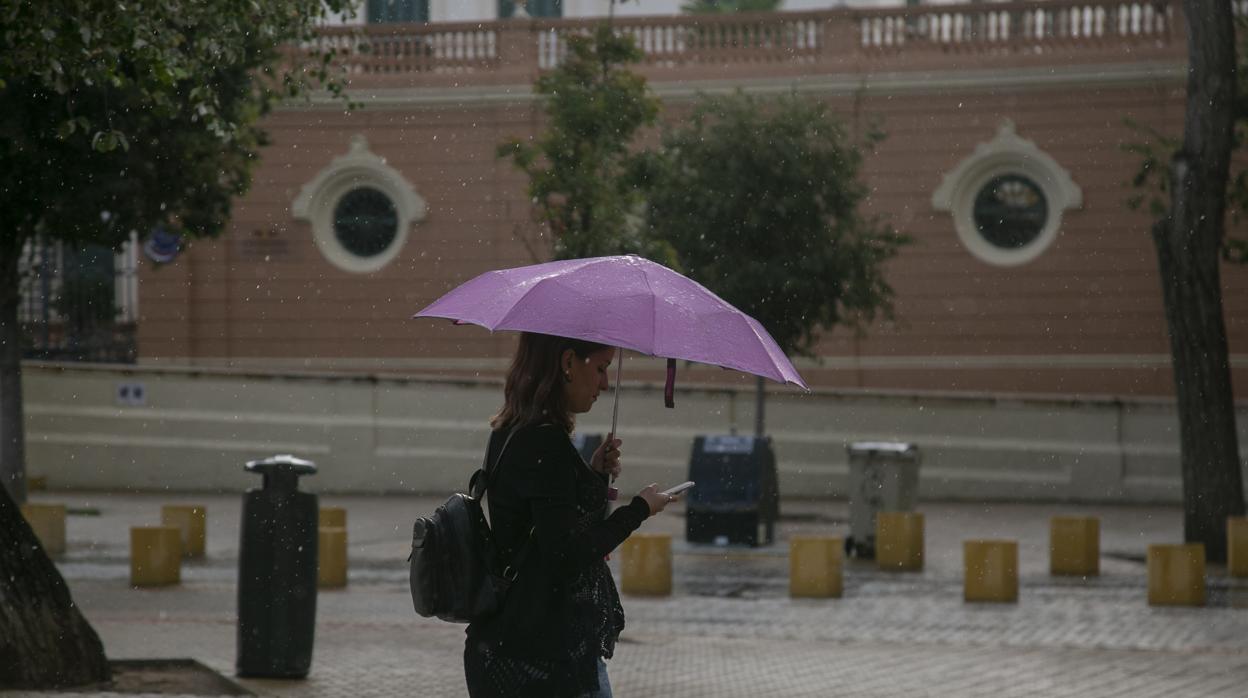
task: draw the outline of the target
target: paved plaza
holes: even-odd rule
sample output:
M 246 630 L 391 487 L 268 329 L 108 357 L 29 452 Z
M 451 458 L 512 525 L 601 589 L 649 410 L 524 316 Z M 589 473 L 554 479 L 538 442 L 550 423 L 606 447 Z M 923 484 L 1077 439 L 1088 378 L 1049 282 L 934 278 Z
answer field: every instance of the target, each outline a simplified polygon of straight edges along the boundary
M 1209 569 L 1209 605 L 1204 608 L 1151 608 L 1147 604 L 1144 553 L 1148 543 L 1179 542 L 1182 516 L 1177 507 L 925 503 L 927 561 L 922 573 L 886 573 L 856 559 L 847 566 L 843 599 L 794 601 L 787 596 L 787 538 L 796 534 L 846 535 L 846 503 L 785 500 L 777 544 L 757 549 L 692 546 L 683 542 L 683 513 L 679 508 L 647 522 L 642 531 L 673 534 L 675 592 L 664 599 L 624 598 L 628 624 L 610 668 L 616 696 L 1243 696 L 1248 685 L 1248 580 L 1230 580 L 1219 566 Z M 239 497 L 39 493 L 33 499 L 69 504 L 69 551 L 59 562 L 75 596 L 114 659 L 190 657 L 232 677 L 235 648 Z M 306 681 L 236 681 L 257 694 L 280 696 L 462 696 L 462 627 L 419 618 L 411 610 L 405 567 L 410 521 L 440 503 L 427 497 L 322 497 L 321 504 L 348 509 L 350 582 L 346 589 L 319 593 L 313 670 Z M 151 591 L 128 586 L 128 527 L 159 522 L 161 504 L 198 503 L 208 507 L 208 557 L 184 564 L 182 585 Z M 962 540 L 1003 537 L 1019 541 L 1021 595 L 1017 604 L 965 604 L 962 599 Z M 1059 579 L 1048 575 L 1048 521 L 1057 513 L 1101 516 L 1102 575 L 1091 579 Z

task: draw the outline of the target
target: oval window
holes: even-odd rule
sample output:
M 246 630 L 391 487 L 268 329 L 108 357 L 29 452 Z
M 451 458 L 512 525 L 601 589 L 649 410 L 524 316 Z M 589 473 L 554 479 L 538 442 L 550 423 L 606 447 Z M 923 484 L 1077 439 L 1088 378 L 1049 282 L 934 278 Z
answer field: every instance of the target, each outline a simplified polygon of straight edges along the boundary
M 1007 250 L 1017 250 L 1034 242 L 1042 234 L 1049 217 L 1048 204 L 1044 192 L 1034 181 L 1023 175 L 1011 173 L 995 176 L 981 187 L 974 200 L 972 211 L 975 227 L 983 239 L 995 247 Z
M 399 230 L 397 210 L 392 200 L 384 193 L 372 187 L 359 187 L 349 191 L 339 199 L 334 209 L 333 226 L 335 237 L 345 250 L 358 257 L 369 258 L 385 252 L 395 240 Z

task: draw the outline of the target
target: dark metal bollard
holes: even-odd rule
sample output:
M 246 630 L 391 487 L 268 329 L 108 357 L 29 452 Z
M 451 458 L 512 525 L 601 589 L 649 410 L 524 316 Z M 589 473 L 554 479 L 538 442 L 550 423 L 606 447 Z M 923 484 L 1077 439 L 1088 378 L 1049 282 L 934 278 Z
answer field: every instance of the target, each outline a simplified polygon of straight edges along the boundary
M 263 488 L 247 490 L 243 504 L 239 561 L 237 658 L 236 673 L 241 677 L 284 678 L 305 678 L 310 668 L 314 637 L 317 586 L 318 502 L 316 495 L 297 491 L 298 476 L 316 474 L 316 464 L 288 455 L 279 455 L 267 459 L 247 462 L 245 470 L 263 475 Z

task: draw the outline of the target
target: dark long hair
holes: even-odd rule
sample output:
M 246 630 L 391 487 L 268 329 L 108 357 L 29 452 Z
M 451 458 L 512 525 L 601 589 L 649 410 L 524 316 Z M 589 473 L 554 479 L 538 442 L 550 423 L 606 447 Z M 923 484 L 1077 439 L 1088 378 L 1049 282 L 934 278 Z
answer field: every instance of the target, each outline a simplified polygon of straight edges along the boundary
M 571 349 L 578 358 L 586 359 L 609 346 L 588 341 L 528 332 L 523 332 L 505 382 L 504 393 L 504 404 L 500 412 L 491 419 L 490 424 L 493 429 L 521 427 L 545 423 L 558 424 L 571 433 L 574 426 L 574 416 L 568 411 L 563 390 L 564 377 L 560 361 L 564 351 Z

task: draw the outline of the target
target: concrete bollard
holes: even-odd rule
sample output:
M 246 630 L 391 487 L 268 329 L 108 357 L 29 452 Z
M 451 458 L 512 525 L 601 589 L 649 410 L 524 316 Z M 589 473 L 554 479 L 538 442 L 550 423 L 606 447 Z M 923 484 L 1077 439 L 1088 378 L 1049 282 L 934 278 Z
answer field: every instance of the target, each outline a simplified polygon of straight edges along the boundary
M 20 506 L 21 513 L 34 532 L 48 556 L 64 555 L 67 547 L 66 538 L 66 525 L 67 507 L 62 504 L 44 504 L 28 503 Z
M 318 588 L 341 588 L 347 585 L 348 558 L 347 553 L 347 532 L 345 527 L 336 527 L 320 526 L 318 530 Z
M 924 518 L 922 513 L 912 512 L 878 512 L 876 516 L 876 558 L 878 567 L 883 570 L 902 571 L 921 571 L 924 565 Z
M 318 512 L 318 526 L 328 528 L 347 528 L 347 513 L 345 508 L 337 507 L 321 507 Z
M 964 542 L 964 600 L 968 602 L 1016 602 L 1018 597 L 1018 548 L 1016 540 L 973 540 Z
M 662 534 L 643 534 L 633 533 L 620 547 L 621 563 L 621 591 L 626 594 L 648 596 L 669 596 L 672 591 L 672 565 L 671 536 Z
M 1203 543 L 1191 544 L 1161 544 L 1148 546 L 1148 605 L 1205 606 L 1205 551 Z
M 1248 577 L 1248 517 L 1228 517 L 1227 526 L 1228 555 L 1227 567 L 1229 575 L 1233 577 Z
M 180 576 L 182 553 L 181 538 L 181 529 L 175 526 L 131 527 L 131 585 L 135 587 L 143 587 L 175 585 L 180 583 Z
M 843 570 L 844 540 L 839 537 L 813 536 L 792 536 L 790 540 L 789 558 L 790 564 L 789 587 L 790 596 L 796 598 L 840 598 L 843 591 Z
M 174 526 L 180 529 L 183 558 L 202 558 L 205 554 L 206 530 L 206 510 L 203 506 L 185 505 L 164 505 L 161 510 L 161 521 L 163 526 Z
M 1051 518 L 1050 545 L 1050 573 L 1054 575 L 1099 576 L 1099 519 L 1095 517 L 1065 516 L 1057 516 Z

